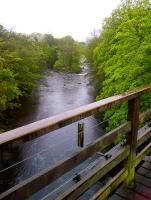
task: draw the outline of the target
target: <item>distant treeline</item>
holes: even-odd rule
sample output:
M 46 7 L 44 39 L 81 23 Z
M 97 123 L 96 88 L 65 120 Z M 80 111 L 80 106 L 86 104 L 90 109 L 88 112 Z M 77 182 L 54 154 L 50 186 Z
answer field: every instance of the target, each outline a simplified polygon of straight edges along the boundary
M 97 100 L 99 100 L 110 96 L 119 94 L 133 89 L 137 87 L 145 85 L 151 83 L 151 4 L 149 0 L 124 0 L 121 4 L 117 9 L 113 11 L 111 17 L 105 19 L 103 25 L 101 32 L 99 37 L 95 36 L 90 40 L 88 41 L 87 46 L 86 56 L 88 61 L 92 64 L 95 77 L 97 77 L 97 81 L 98 95 Z M 123 104 L 106 112 L 105 113 L 105 119 L 108 119 L 109 125 L 108 130 L 113 129 L 126 120 L 127 116 L 127 104 Z M 143 111 L 150 107 L 151 107 L 151 94 L 142 96 L 142 100 L 141 109 Z
M 51 34 L 47 34 L 43 35 L 38 33 L 34 33 L 29 35 L 22 34 L 7 30 L 0 24 L 0 119 L 4 111 L 13 109 L 19 105 L 19 98 L 22 96 L 26 96 L 30 94 L 32 90 L 35 85 L 36 81 L 41 75 L 43 70 L 48 68 L 53 69 L 69 72 L 78 73 L 80 70 L 80 66 L 81 44 L 77 43 L 70 35 L 60 39 L 54 38 Z

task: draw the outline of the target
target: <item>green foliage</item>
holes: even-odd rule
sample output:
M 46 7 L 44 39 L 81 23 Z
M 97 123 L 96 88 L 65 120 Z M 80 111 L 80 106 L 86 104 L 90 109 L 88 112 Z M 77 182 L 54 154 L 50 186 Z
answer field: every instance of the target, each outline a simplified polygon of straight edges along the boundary
M 8 69 L 2 69 L 1 67 L 0 72 L 0 81 L 1 79 L 0 86 L 0 112 L 4 111 L 7 107 L 8 108 L 12 109 L 15 105 L 15 103 L 12 103 L 12 100 L 17 99 L 20 94 L 20 92 L 17 86 L 17 84 L 14 77 L 13 73 Z
M 78 43 L 74 41 L 72 37 L 71 36 L 67 36 L 63 38 L 62 38 L 58 41 L 58 45 L 57 58 L 58 58 L 54 65 L 54 68 L 57 69 L 64 71 L 67 71 L 76 73 L 80 72 L 80 47 Z
M 53 69 L 54 63 L 56 62 L 57 58 L 57 43 L 55 38 L 50 34 L 46 34 L 43 36 L 38 34 L 38 37 L 34 36 L 35 42 L 36 46 L 37 44 L 39 54 L 40 58 L 39 56 L 40 66 L 42 67 L 46 67 L 52 69 Z
M 133 1 L 127 0 L 122 3 L 120 7 L 113 12 L 111 17 L 104 20 L 102 34 L 101 32 L 99 43 L 94 53 L 94 66 L 96 73 L 100 80 L 99 86 L 100 88 L 100 94 L 97 98 L 97 100 L 128 91 L 140 86 L 142 86 L 151 83 L 151 17 L 151 4 L 146 0 L 138 0 Z M 109 120 L 109 125 L 108 130 L 112 129 L 119 125 L 120 123 L 126 120 L 127 112 L 127 106 L 123 104 L 119 106 L 110 110 L 105 113 L 105 118 L 107 119 L 111 117 L 113 118 Z M 150 107 L 151 97 L 150 93 L 142 97 L 142 104 L 141 108 L 144 110 Z
M 14 107 L 18 106 L 19 98 L 21 95 L 24 96 L 29 95 L 35 85 L 36 81 L 40 76 L 41 63 L 43 59 L 44 50 L 42 49 L 40 52 L 40 46 L 38 42 L 33 41 L 30 37 L 23 34 L 19 34 L 12 32 L 7 31 L 3 26 L 0 26 L 0 117 L 3 111 L 14 108 Z
M 87 62 L 91 64 L 91 66 L 93 66 L 94 60 L 94 56 L 93 56 L 95 48 L 96 48 L 99 42 L 99 37 L 97 35 L 93 35 L 95 36 L 91 36 L 93 37 L 87 41 L 85 51 L 85 55 Z
M 11 109 L 19 105 L 19 96 L 26 96 L 30 95 L 33 89 L 36 85 L 36 81 L 41 75 L 43 70 L 47 68 L 53 69 L 53 68 L 66 71 L 75 72 L 80 72 L 80 67 L 79 63 L 80 61 L 80 55 L 81 51 L 78 43 L 73 40 L 70 36 L 60 39 L 55 39 L 51 34 L 47 34 L 43 35 L 38 33 L 34 33 L 30 35 L 21 34 L 13 32 L 7 31 L 4 27 L 0 25 L 0 119 L 4 111 Z

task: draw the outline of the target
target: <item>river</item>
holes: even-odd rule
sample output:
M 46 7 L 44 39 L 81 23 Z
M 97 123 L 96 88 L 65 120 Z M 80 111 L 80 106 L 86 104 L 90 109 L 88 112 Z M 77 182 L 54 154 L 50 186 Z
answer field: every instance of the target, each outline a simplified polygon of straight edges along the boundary
M 74 108 L 93 102 L 95 99 L 95 90 L 92 84 L 92 80 L 87 65 L 85 65 L 82 70 L 81 74 L 66 74 L 49 71 L 49 70 L 45 72 L 44 76 L 39 82 L 39 87 L 33 91 L 33 93 L 31 97 L 23 101 L 23 104 L 20 110 L 12 120 L 10 127 L 15 128 L 35 121 L 49 117 Z M 77 143 L 77 123 L 75 123 L 70 125 L 59 130 L 53 131 L 53 133 L 49 133 L 34 140 L 26 142 L 18 149 L 18 148 L 14 150 L 13 162 L 8 161 L 6 160 L 4 164 L 1 172 L 2 184 L 2 191 L 3 191 L 22 181 L 54 163 L 68 155 L 68 156 L 78 150 Z M 97 125 L 98 121 L 98 118 L 92 116 L 83 120 L 85 124 L 85 145 L 90 143 L 99 137 L 103 133 L 102 129 L 99 129 Z M 15 159 L 18 164 L 13 163 Z M 8 167 L 8 170 L 4 169 Z

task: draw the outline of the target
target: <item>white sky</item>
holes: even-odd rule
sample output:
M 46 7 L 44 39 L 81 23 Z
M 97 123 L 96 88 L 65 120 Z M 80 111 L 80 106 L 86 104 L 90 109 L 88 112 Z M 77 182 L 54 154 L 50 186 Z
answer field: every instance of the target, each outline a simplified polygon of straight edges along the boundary
M 81 41 L 85 41 L 86 39 L 94 29 L 101 29 L 103 19 L 111 14 L 112 10 L 116 8 L 120 2 L 120 0 L 0 0 L 0 24 L 4 25 L 7 28 L 14 28 L 12 29 L 18 32 L 29 33 L 35 32 L 46 33 L 50 33 L 57 37 L 62 37 L 66 35 L 71 35 L 75 39 Z

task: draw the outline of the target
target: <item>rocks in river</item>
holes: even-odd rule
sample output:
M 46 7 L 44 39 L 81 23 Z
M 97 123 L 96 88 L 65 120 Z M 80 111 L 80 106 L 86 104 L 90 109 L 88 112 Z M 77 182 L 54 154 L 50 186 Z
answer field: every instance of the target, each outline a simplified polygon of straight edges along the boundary
M 70 79 L 72 79 L 73 75 L 72 77 L 72 74 L 67 74 L 67 78 Z

